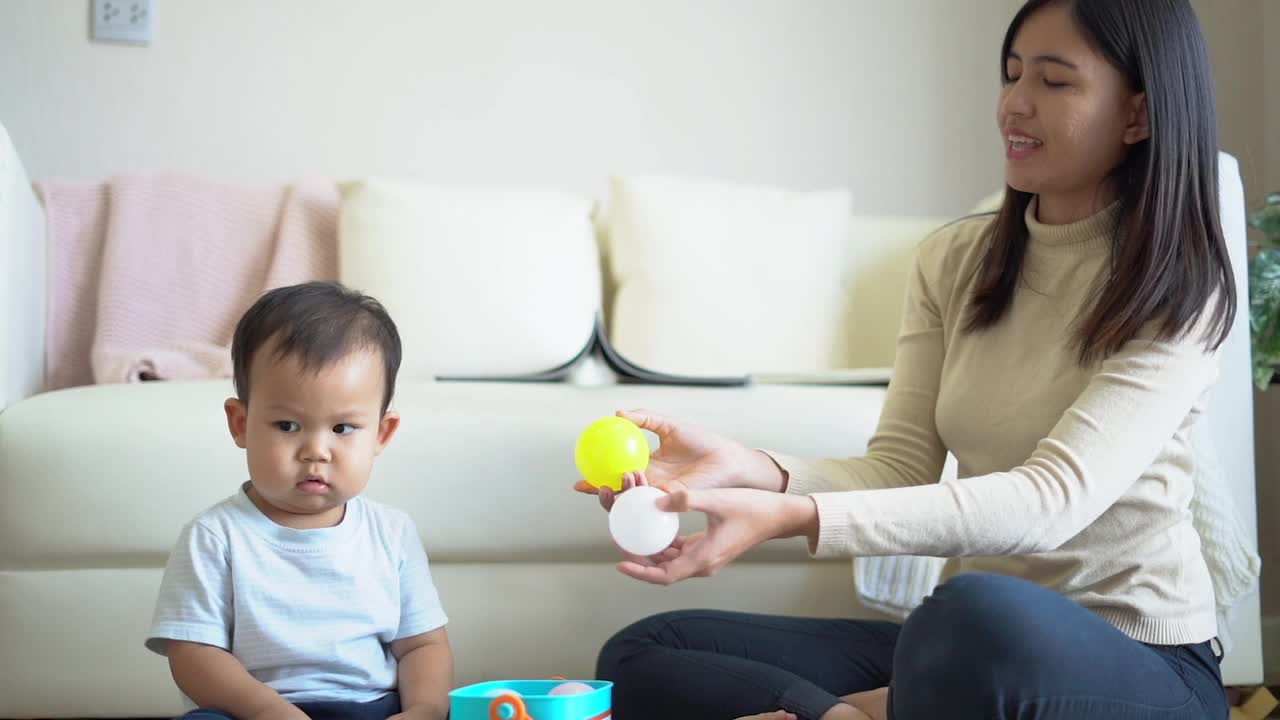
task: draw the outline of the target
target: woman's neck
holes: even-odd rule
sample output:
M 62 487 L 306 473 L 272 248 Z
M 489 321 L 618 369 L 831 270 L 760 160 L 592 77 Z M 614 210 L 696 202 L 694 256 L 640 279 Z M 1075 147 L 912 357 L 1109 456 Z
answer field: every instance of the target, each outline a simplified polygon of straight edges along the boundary
M 1112 183 L 1108 183 L 1088 191 L 1060 194 L 1039 194 L 1037 206 L 1037 221 L 1047 225 L 1065 225 L 1089 218 L 1108 207 L 1116 198 L 1118 194 Z

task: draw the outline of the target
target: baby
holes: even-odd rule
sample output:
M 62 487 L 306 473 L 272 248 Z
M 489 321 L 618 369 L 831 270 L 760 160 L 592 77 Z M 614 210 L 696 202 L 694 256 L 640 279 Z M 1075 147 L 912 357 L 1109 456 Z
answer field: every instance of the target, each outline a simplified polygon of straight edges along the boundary
M 230 435 L 247 454 L 249 478 L 233 495 L 198 515 L 183 529 L 166 567 L 146 647 L 167 657 L 173 677 L 192 711 L 183 718 L 254 720 L 345 718 L 446 718 L 454 665 L 443 612 L 416 526 L 405 513 L 362 497 L 374 461 L 399 428 L 399 414 L 388 410 L 401 358 L 401 342 L 394 322 L 378 301 L 335 283 L 315 282 L 268 291 L 243 315 L 235 331 L 232 350 L 236 395 L 224 403 Z

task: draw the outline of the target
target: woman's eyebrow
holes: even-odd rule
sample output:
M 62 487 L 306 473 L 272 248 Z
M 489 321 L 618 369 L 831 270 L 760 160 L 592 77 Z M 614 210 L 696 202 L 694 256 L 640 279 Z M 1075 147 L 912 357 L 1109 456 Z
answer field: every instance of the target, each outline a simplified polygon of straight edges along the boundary
M 1058 64 L 1069 68 L 1075 70 L 1079 69 L 1077 65 L 1058 55 L 1054 54 L 1041 54 L 1032 58 L 1031 62 L 1036 63 L 1043 64 L 1047 63 Z M 1014 52 L 1009 52 L 1009 58 L 1017 60 L 1021 62 L 1022 60 L 1021 56 Z

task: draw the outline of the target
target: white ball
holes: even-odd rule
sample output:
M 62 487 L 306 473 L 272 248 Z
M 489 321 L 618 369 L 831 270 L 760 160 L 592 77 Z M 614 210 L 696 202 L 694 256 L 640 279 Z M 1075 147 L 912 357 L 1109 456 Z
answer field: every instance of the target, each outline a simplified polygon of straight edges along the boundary
M 575 681 L 570 681 L 559 684 L 549 691 L 548 695 L 555 696 L 583 694 L 590 693 L 594 691 L 593 687 L 584 683 Z
M 489 690 L 483 694 L 487 697 L 495 697 L 506 694 L 514 695 L 518 698 L 522 696 L 517 692 L 508 688 L 499 687 Z
M 656 554 L 667 548 L 679 533 L 679 514 L 658 509 L 654 503 L 667 493 L 653 486 L 640 486 L 619 494 L 609 513 L 609 529 L 614 540 L 623 550 L 634 555 L 647 556 Z

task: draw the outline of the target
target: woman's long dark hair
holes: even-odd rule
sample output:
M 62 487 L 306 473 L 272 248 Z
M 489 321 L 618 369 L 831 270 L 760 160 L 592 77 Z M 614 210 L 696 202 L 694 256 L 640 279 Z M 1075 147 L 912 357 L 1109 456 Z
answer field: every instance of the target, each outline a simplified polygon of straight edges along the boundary
M 1025 20 L 1039 9 L 1057 3 L 1069 2 L 1074 21 L 1093 47 L 1124 75 L 1132 91 L 1145 92 L 1150 138 L 1131 147 L 1112 177 L 1119 192 L 1120 216 L 1111 247 L 1109 269 L 1093 306 L 1077 318 L 1077 340 L 1081 364 L 1107 356 L 1135 337 L 1144 326 L 1156 320 L 1158 339 L 1183 338 L 1200 320 L 1202 312 L 1210 312 L 1204 343 L 1215 350 L 1226 338 L 1235 319 L 1236 294 L 1231 263 L 1219 220 L 1217 131 L 1209 62 L 1197 19 L 1187 0 L 1029 0 L 1015 16 L 1005 35 L 1001 55 L 1001 77 L 1008 83 L 1007 62 L 1015 36 Z M 1017 288 L 1028 241 L 1025 213 L 1033 195 L 1009 188 L 994 221 L 991 240 L 979 268 L 967 329 L 979 330 L 997 323 L 1009 307 Z

